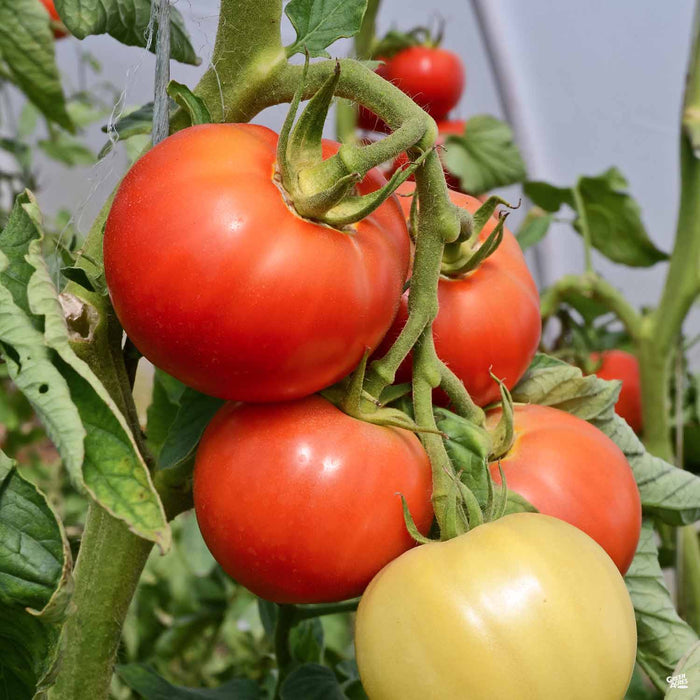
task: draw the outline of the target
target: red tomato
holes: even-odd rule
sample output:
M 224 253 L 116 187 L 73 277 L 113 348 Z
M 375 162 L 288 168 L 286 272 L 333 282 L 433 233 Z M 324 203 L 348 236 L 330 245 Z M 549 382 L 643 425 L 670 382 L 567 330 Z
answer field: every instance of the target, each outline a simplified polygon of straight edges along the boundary
M 61 19 L 57 11 L 53 0 L 40 0 L 42 4 L 47 10 L 52 22 L 61 22 Z M 55 38 L 61 38 L 67 36 L 68 32 L 65 31 L 52 26 L 52 30 Z
M 396 312 L 409 261 L 410 242 L 400 206 L 393 197 L 362 221 L 343 232 L 299 217 L 285 201 L 274 178 L 277 134 L 260 125 L 210 124 L 188 128 L 161 142 L 134 165 L 120 186 L 106 224 L 104 250 L 106 277 L 115 310 L 124 328 L 139 350 L 155 365 L 202 392 L 227 399 L 262 401 L 284 400 L 307 395 L 336 382 L 355 367 L 367 349 L 376 347 L 390 326 Z M 376 171 L 371 171 L 359 188 L 364 193 L 379 188 L 386 180 Z M 336 151 L 338 144 L 325 144 L 326 154 Z
M 418 528 L 426 534 L 432 522 L 430 463 L 416 435 L 405 430 L 376 426 L 350 417 L 318 395 L 291 402 L 265 405 L 226 404 L 216 415 L 205 432 L 197 452 L 194 479 L 194 506 L 203 537 L 214 556 L 228 574 L 260 597 L 280 603 L 305 603 L 335 601 L 358 596 L 382 567 L 414 545 L 405 527 L 399 492 L 405 497 Z
M 516 405 L 514 421 L 515 440 L 509 452 L 500 460 L 507 486 L 524 497 L 542 513 L 559 518 L 577 527 L 594 539 L 609 555 L 623 575 L 631 564 L 639 539 L 641 524 L 641 502 L 634 476 L 623 453 L 612 440 L 599 430 L 582 419 L 557 409 L 535 405 Z M 488 415 L 487 424 L 494 427 L 501 414 L 500 408 Z M 492 463 L 490 469 L 495 482 L 501 484 L 497 463 Z
M 538 292 L 515 237 L 506 228 L 501 246 L 475 270 L 458 279 L 441 278 L 438 286 L 439 312 L 433 326 L 437 354 L 463 382 L 475 402 L 481 406 L 497 401 L 500 394 L 498 386 L 489 373 L 489 369 L 512 389 L 528 367 L 537 349 L 541 331 Z M 396 338 L 408 318 L 407 293 L 403 297 L 396 320 L 374 357 L 381 356 Z M 475 198 L 450 190 L 451 201 L 473 213 L 482 203 Z M 497 225 L 493 216 L 483 228 L 479 240 L 484 241 Z M 410 365 L 408 361 L 403 364 L 398 377 L 399 381 L 409 381 Z M 398 197 L 407 217 L 410 211 L 411 197 Z M 399 193 L 411 192 L 415 185 L 407 183 L 399 188 Z
M 620 350 L 609 350 L 602 353 L 592 353 L 591 357 L 594 361 L 603 363 L 595 373 L 599 378 L 607 380 L 620 380 L 622 385 L 618 400 L 615 406 L 616 413 L 624 419 L 636 433 L 640 434 L 643 428 L 639 365 L 635 356 L 630 353 Z

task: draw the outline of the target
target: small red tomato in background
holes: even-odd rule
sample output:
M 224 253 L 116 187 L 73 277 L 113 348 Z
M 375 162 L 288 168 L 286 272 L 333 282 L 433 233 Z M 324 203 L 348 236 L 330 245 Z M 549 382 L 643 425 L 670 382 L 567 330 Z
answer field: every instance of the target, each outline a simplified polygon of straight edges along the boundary
M 318 395 L 292 402 L 262 405 L 226 404 L 216 415 L 205 432 L 197 452 L 194 476 L 194 505 L 202 535 L 213 555 L 229 575 L 260 597 L 279 603 L 304 603 L 337 601 L 359 595 L 381 568 L 415 544 L 405 526 L 400 493 L 405 499 L 418 528 L 426 534 L 432 521 L 430 462 L 417 437 L 409 431 L 369 424 L 350 417 Z
M 516 405 L 514 416 L 515 439 L 511 449 L 500 461 L 508 488 L 520 494 L 542 513 L 559 518 L 579 528 L 599 543 L 613 560 L 623 575 L 633 560 L 639 538 L 641 525 L 641 501 L 636 483 L 627 459 L 614 442 L 599 430 L 582 419 L 557 409 L 535 405 Z M 494 427 L 501 415 L 501 409 L 489 413 L 487 424 Z M 490 470 L 495 483 L 501 482 L 497 463 L 491 463 Z
M 362 221 L 342 231 L 299 217 L 287 204 L 275 181 L 277 134 L 263 126 L 244 124 L 207 124 L 184 129 L 155 146 L 133 166 L 120 185 L 106 224 L 104 240 L 105 275 L 115 311 L 128 336 L 150 362 L 198 391 L 226 399 L 249 401 L 281 401 L 308 395 L 338 381 L 356 366 L 365 352 L 378 346 L 395 316 L 409 264 L 410 242 L 403 212 L 393 196 Z M 361 194 L 379 189 L 387 180 L 374 168 L 358 186 Z M 326 158 L 339 147 L 330 142 L 323 145 Z
M 482 407 L 499 399 L 500 391 L 490 372 L 503 380 L 509 389 L 515 385 L 527 369 L 538 347 L 541 331 L 540 305 L 538 291 L 516 239 L 508 229 L 504 229 L 504 236 L 499 248 L 476 269 L 459 278 L 441 277 L 438 287 L 439 313 L 433 324 L 433 332 L 437 354 L 463 382 L 475 402 Z M 407 292 L 403 295 L 397 316 L 391 329 L 375 354 L 377 358 L 388 350 L 408 319 Z M 453 203 L 474 213 L 483 204 L 476 198 L 450 190 L 450 197 Z M 485 241 L 498 223 L 492 216 L 480 233 L 480 241 Z M 410 358 L 400 368 L 398 381 L 407 381 L 410 377 Z M 404 196 L 398 198 L 408 218 L 412 199 Z M 415 186 L 411 183 L 406 183 L 399 188 L 398 193 L 411 193 Z
M 622 350 L 614 349 L 598 353 L 591 353 L 591 360 L 601 363 L 599 368 L 595 370 L 595 374 L 602 379 L 609 380 L 620 380 L 622 384 L 618 400 L 615 406 L 616 413 L 624 419 L 637 434 L 641 434 L 643 426 L 639 365 L 637 358 L 630 353 Z
M 61 19 L 57 11 L 53 0 L 40 0 L 42 4 L 47 10 L 52 22 L 61 22 Z M 62 38 L 68 35 L 67 31 L 58 28 L 52 24 L 52 29 L 55 39 Z

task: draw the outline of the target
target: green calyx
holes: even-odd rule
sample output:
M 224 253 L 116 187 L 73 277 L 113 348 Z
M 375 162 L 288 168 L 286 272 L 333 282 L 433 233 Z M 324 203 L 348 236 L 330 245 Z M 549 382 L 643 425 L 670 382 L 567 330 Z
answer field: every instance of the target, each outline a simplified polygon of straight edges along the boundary
M 512 398 L 505 384 L 492 373 L 491 376 L 499 385 L 501 396 L 501 401 L 502 415 L 496 427 L 491 433 L 492 444 L 489 459 L 493 461 L 497 460 L 506 455 L 512 446 L 514 439 L 514 407 Z
M 322 141 L 323 127 L 340 78 L 340 65 L 337 61 L 334 72 L 309 101 L 295 124 L 295 119 L 304 89 L 308 67 L 308 57 L 301 83 L 295 95 L 279 137 L 277 156 L 278 177 L 287 199 L 300 216 L 338 228 L 344 227 L 362 220 L 377 208 L 420 167 L 430 150 L 423 152 L 412 162 L 397 171 L 383 187 L 371 193 L 359 195 L 357 185 L 370 169 L 398 155 L 401 148 L 388 139 L 365 146 L 345 144 L 331 157 L 324 159 Z M 426 126 L 415 121 L 409 134 L 415 144 L 423 136 Z
M 387 59 L 406 49 L 418 46 L 424 46 L 432 48 L 437 48 L 442 42 L 444 30 L 444 23 L 440 23 L 436 32 L 434 34 L 429 27 L 419 26 L 407 32 L 403 32 L 396 30 L 391 30 L 381 39 L 376 41 L 371 49 L 371 57 L 379 59 Z

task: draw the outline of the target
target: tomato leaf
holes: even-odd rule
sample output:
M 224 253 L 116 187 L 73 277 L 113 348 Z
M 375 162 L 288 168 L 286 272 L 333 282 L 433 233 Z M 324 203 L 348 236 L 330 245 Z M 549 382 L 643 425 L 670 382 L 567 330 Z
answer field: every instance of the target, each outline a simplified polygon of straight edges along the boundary
M 157 458 L 179 409 L 182 395 L 186 389 L 185 385 L 156 367 L 155 371 L 151 402 L 147 410 L 147 428 L 146 432 L 149 448 L 153 454 Z
M 322 659 L 324 648 L 324 634 L 323 627 L 319 618 L 312 618 L 303 621 L 293 627 L 290 633 L 289 645 L 291 654 L 293 659 L 301 663 L 320 663 Z
M 72 348 L 62 306 L 41 253 L 43 234 L 38 207 L 30 193 L 18 196 L 8 225 L 0 234 L 0 352 L 8 367 L 9 375 L 33 406 L 62 457 L 76 488 L 85 489 L 110 513 L 125 522 L 134 533 L 158 543 L 163 550 L 169 546 L 170 532 L 162 506 L 126 421 L 109 394 L 87 364 L 76 355 Z M 64 304 L 76 302 L 75 297 L 61 296 Z
M 185 85 L 173 80 L 171 80 L 167 88 L 168 95 L 180 106 L 184 108 L 189 116 L 190 121 L 190 125 L 208 124 L 212 122 L 212 118 L 206 105 L 202 99 L 192 93 L 190 89 Z
M 647 267 L 668 259 L 668 255 L 656 247 L 649 237 L 643 224 L 639 204 L 627 193 L 628 183 L 620 171 L 615 168 L 611 168 L 598 176 L 580 178 L 578 184 L 590 230 L 592 245 L 606 257 L 615 262 L 634 267 Z M 525 194 L 536 204 L 547 211 L 557 212 L 563 203 L 576 210 L 573 190 L 569 188 L 557 188 L 542 182 L 527 182 L 524 187 Z M 580 215 L 572 223 L 578 234 L 582 232 Z
M 12 80 L 35 106 L 50 120 L 72 132 L 74 127 L 67 111 L 59 73 L 55 63 L 54 40 L 50 27 L 47 12 L 37 0 L 0 0 L 0 54 L 8 69 Z
M 460 180 L 461 188 L 474 195 L 485 193 L 492 189 L 522 182 L 526 176 L 525 164 L 515 143 L 512 131 L 506 123 L 488 115 L 479 115 L 467 120 L 464 135 L 448 135 L 445 142 L 444 162 L 448 170 Z
M 157 22 L 154 22 L 151 44 L 147 46 L 151 8 L 151 0 L 100 0 L 100 2 L 86 2 L 86 0 L 55 0 L 56 9 L 67 28 L 76 38 L 83 39 L 89 35 L 108 34 L 122 43 L 131 46 L 146 47 L 155 52 L 155 38 L 157 31 Z M 171 59 L 198 66 L 201 61 L 197 56 L 191 44 L 182 16 L 175 7 L 170 7 L 171 25 Z
M 146 700 L 260 700 L 264 697 L 258 686 L 252 681 L 248 679 L 234 679 L 215 689 L 207 689 L 189 688 L 172 684 L 160 676 L 156 671 L 146 664 L 133 663 L 126 665 L 120 665 L 116 667 L 117 673 L 124 682 Z
M 346 700 L 346 696 L 332 670 L 324 666 L 313 664 L 307 664 L 298 668 L 291 673 L 282 685 L 281 694 L 281 700 Z
M 605 381 L 593 375 L 583 376 L 581 370 L 555 358 L 540 354 L 536 356 L 527 372 L 512 392 L 514 401 L 555 407 L 578 416 L 590 422 L 611 438 L 624 453 L 634 474 L 639 489 L 644 512 L 672 525 L 692 524 L 700 518 L 700 477 L 672 465 L 646 452 L 643 445 L 625 421 L 614 413 L 614 407 L 619 391 L 619 382 Z
M 297 35 L 295 41 L 285 49 L 288 57 L 298 53 L 308 52 L 310 57 L 330 57 L 325 49 L 340 38 L 354 36 L 359 30 L 367 5 L 367 0 L 291 0 L 285 7 L 285 12 L 295 29 Z
M 554 217 L 550 214 L 546 214 L 537 208 L 533 208 L 528 213 L 516 236 L 518 243 L 523 251 L 535 245 L 543 239 L 547 233 Z
M 96 161 L 96 156 L 93 152 L 77 139 L 69 134 L 60 133 L 50 140 L 39 140 L 37 145 L 41 148 L 48 157 L 54 160 L 65 164 L 69 166 L 88 165 L 93 165 Z
M 42 687 L 57 661 L 60 626 L 65 616 L 72 586 L 70 549 L 60 521 L 42 493 L 20 475 L 13 462 L 0 451 L 0 630 L 0 675 L 5 698 L 32 698 L 36 690 Z
M 680 661 L 667 680 L 669 691 L 665 696 L 665 700 L 682 700 L 687 697 L 686 689 L 697 689 L 700 685 L 700 640 L 692 646 Z
M 644 521 L 637 550 L 632 564 L 624 578 L 635 609 L 638 637 L 637 660 L 657 688 L 664 691 L 668 686 L 666 680 L 671 674 L 681 658 L 698 639 L 693 629 L 678 616 L 665 583 L 662 571 L 658 561 L 658 553 L 654 538 L 654 531 L 651 522 Z

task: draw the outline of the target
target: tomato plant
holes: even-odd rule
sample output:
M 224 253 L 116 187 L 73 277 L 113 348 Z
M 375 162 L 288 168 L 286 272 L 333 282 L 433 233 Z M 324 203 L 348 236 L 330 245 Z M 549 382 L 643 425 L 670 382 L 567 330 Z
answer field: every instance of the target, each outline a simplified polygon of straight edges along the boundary
M 615 406 L 615 410 L 630 426 L 638 434 L 642 432 L 642 414 L 639 363 L 635 356 L 626 351 L 616 349 L 592 354 L 590 359 L 599 365 L 595 370 L 596 375 L 603 379 L 621 381 L 622 383 L 618 400 Z
M 208 124 L 184 130 L 157 146 L 136 163 L 120 186 L 105 229 L 104 248 L 106 278 L 117 315 L 134 344 L 152 362 L 195 389 L 227 399 L 269 401 L 296 398 L 324 388 L 347 374 L 358 363 L 366 348 L 376 348 L 394 318 L 408 263 L 409 241 L 403 216 L 396 200 L 389 200 L 350 230 L 340 231 L 301 218 L 290 209 L 275 182 L 276 134 L 262 126 Z M 384 184 L 383 176 L 373 170 L 359 188 L 366 193 Z M 336 147 L 326 145 L 327 154 Z
M 617 445 L 599 430 L 580 418 L 553 408 L 533 405 L 516 405 L 514 417 L 515 438 L 512 447 L 499 461 L 509 488 L 523 496 L 542 513 L 562 519 L 579 528 L 598 542 L 613 560 L 623 574 L 627 571 L 636 551 L 641 525 L 641 503 L 635 479 L 625 456 Z M 490 469 L 495 482 L 501 482 L 497 463 L 492 463 Z M 502 413 L 498 410 L 490 414 L 488 423 L 495 425 Z
M 519 246 L 511 232 L 504 228 L 503 240 L 497 250 L 474 270 L 465 275 L 452 278 L 441 276 L 438 287 L 439 313 L 433 324 L 433 334 L 438 355 L 462 381 L 476 403 L 483 407 L 499 398 L 499 386 L 490 375 L 491 371 L 511 389 L 527 369 L 537 349 L 541 328 L 538 293 Z M 404 294 L 394 323 L 379 351 L 388 346 L 398 335 L 408 316 L 407 294 Z M 483 204 L 474 197 L 451 191 L 450 198 L 453 203 L 473 213 Z M 492 218 L 486 224 L 478 237 L 483 243 L 493 231 L 497 222 Z M 402 196 L 400 200 L 406 216 L 410 214 L 411 198 Z M 406 380 L 410 375 L 410 366 L 404 362 L 399 379 Z M 403 194 L 412 191 L 410 185 L 403 185 L 399 191 Z
M 355 642 L 358 666 L 364 687 L 372 700 L 419 700 L 432 697 L 447 700 L 509 698 L 553 698 L 576 697 L 582 700 L 619 700 L 623 697 L 633 670 L 636 647 L 635 615 L 622 578 L 605 552 L 590 538 L 567 524 L 545 515 L 520 513 L 507 516 L 447 542 L 421 546 L 399 557 L 381 571 L 363 596 L 357 614 Z
M 195 512 L 206 543 L 226 572 L 257 595 L 281 603 L 337 601 L 359 595 L 380 568 L 414 544 L 405 526 L 399 493 L 403 495 L 420 530 L 425 533 L 432 522 L 430 464 L 416 436 L 407 431 L 364 423 L 348 416 L 321 397 L 313 396 L 293 402 L 260 406 L 228 404 L 213 418 L 198 448 L 194 477 Z

